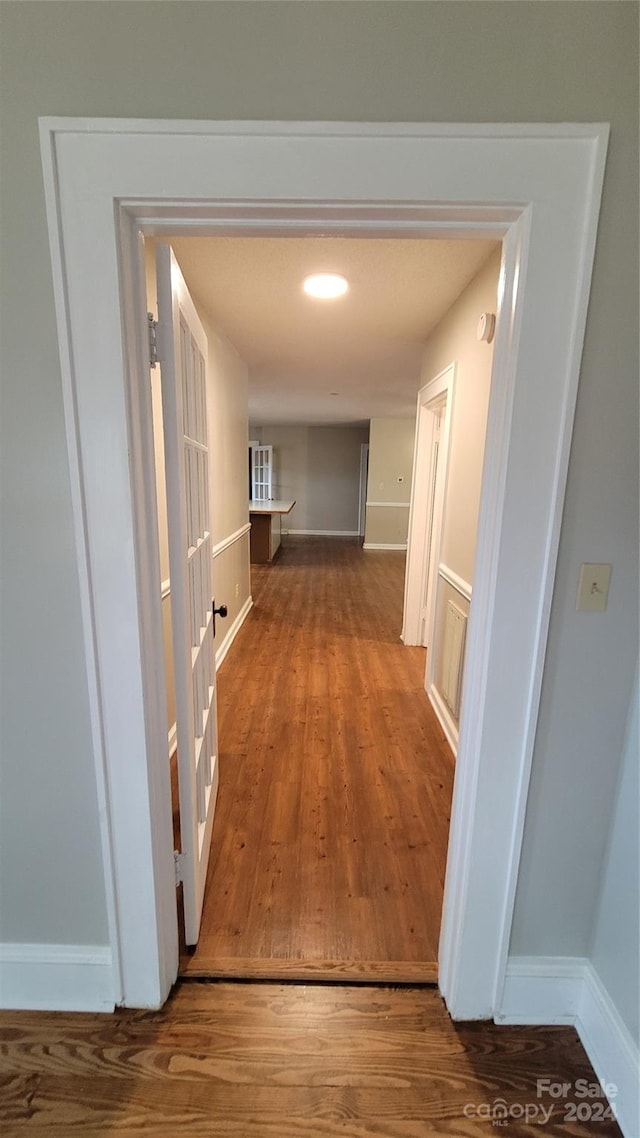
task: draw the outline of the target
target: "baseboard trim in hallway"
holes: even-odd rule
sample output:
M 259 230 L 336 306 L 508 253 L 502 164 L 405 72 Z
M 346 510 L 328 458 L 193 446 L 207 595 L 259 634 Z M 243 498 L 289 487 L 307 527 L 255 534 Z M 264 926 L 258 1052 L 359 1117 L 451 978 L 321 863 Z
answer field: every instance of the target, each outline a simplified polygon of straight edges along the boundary
M 302 960 L 270 958 L 209 957 L 199 954 L 193 957 L 186 955 L 181 959 L 180 979 L 229 979 L 316 982 L 332 983 L 343 982 L 368 984 L 435 985 L 438 979 L 438 967 L 436 962 L 337 960 Z

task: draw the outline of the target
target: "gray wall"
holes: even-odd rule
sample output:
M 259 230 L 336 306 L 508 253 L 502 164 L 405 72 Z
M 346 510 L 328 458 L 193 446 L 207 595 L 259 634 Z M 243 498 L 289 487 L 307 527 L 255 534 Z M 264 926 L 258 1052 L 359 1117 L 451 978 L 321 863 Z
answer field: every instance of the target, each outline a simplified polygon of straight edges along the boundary
M 6 939 L 102 943 L 106 927 L 55 323 L 37 131 L 38 114 L 163 117 L 474 121 L 611 121 L 612 132 L 536 746 L 513 940 L 519 953 L 584 953 L 590 944 L 637 646 L 638 48 L 637 5 L 629 3 L 322 3 L 6 3 L 2 3 L 2 133 L 3 497 L 3 781 L 0 862 L 4 876 L 3 935 Z M 609 605 L 605 615 L 574 612 L 578 567 L 582 560 L 611 561 L 614 567 Z
M 415 418 L 388 418 L 371 418 L 370 427 L 366 517 L 364 539 L 364 546 L 387 545 L 406 546 L 407 541 L 415 436 Z M 374 503 L 399 503 L 393 506 L 381 506 Z
M 334 426 L 285 426 L 251 427 L 249 437 L 274 446 L 273 494 L 276 499 L 295 500 L 296 504 L 290 514 L 282 518 L 282 531 L 308 530 L 331 531 L 358 534 L 359 487 L 361 444 L 368 442 L 369 428 Z
M 596 917 L 591 957 L 593 965 L 638 1046 L 640 1042 L 640 871 L 639 806 L 640 800 L 639 771 L 640 732 L 637 681 L 630 708 L 626 743 L 619 779 L 599 902 Z

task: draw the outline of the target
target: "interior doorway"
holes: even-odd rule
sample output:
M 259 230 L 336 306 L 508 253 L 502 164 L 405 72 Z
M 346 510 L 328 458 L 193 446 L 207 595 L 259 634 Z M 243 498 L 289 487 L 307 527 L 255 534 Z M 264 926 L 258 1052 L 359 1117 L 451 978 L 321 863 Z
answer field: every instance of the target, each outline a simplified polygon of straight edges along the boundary
M 369 443 L 361 444 L 360 467 L 359 496 L 358 525 L 358 534 L 360 539 L 364 540 L 366 519 L 366 505 L 369 459 Z
M 166 746 L 162 673 L 153 455 L 150 430 L 147 327 L 132 315 L 144 307 L 139 229 L 149 232 L 258 230 L 341 231 L 488 232 L 505 240 L 488 441 L 491 462 L 484 471 L 474 608 L 468 636 L 467 716 L 457 767 L 440 954 L 440 986 L 454 1018 L 500 1014 L 539 696 L 608 132 L 600 125 L 193 123 L 53 119 L 40 122 L 60 340 L 104 865 L 114 1002 L 151 1007 L 165 1000 L 177 968 L 174 873 L 166 774 L 152 758 Z M 100 352 L 95 351 L 96 307 L 100 312 Z M 512 656 L 513 638 L 530 649 Z M 520 588 L 524 558 L 530 589 Z
M 411 484 L 416 395 L 426 343 L 461 357 L 463 415 L 468 389 L 485 387 L 485 406 L 472 408 L 478 431 L 489 406 L 490 366 L 472 359 L 477 306 L 496 303 L 501 246 L 494 241 L 390 241 L 293 239 L 253 240 L 178 238 L 172 243 L 198 301 L 210 341 L 211 381 L 209 416 L 223 442 L 226 466 L 244 445 L 227 430 L 227 370 L 216 341 L 222 336 L 236 354 L 260 358 L 260 334 L 270 367 L 279 355 L 307 378 L 309 359 L 323 376 L 290 393 L 298 416 L 345 418 L 345 403 L 356 423 L 281 424 L 283 410 L 260 374 L 249 385 L 249 431 L 253 454 L 268 451 L 274 498 L 297 497 L 326 529 L 297 531 L 265 575 L 252 565 L 251 610 L 226 659 L 221 686 L 220 787 L 200 939 L 192 934 L 181 962 L 184 974 L 435 979 L 453 782 L 452 755 L 424 693 L 424 651 L 400 643 L 405 556 L 398 545 L 373 543 L 361 550 L 357 535 L 392 515 L 408 536 L 404 485 Z M 304 270 L 330 260 L 353 282 L 354 301 L 343 314 L 286 302 L 300 288 Z M 314 336 L 337 337 L 346 318 L 357 326 L 344 335 L 346 350 L 361 357 L 353 379 L 337 353 L 324 359 Z M 452 369 L 419 395 L 434 422 L 453 403 Z M 210 589 L 224 601 L 232 586 L 224 556 L 215 560 L 216 581 Z M 226 475 L 212 446 L 211 496 L 215 506 Z M 408 373 L 404 384 L 381 387 L 377 356 L 392 375 L 394 369 Z M 370 444 L 358 442 L 362 413 L 376 423 Z M 275 402 L 271 427 L 257 427 L 266 407 Z M 260 327 L 268 288 L 272 310 L 264 333 Z M 304 321 L 300 356 L 290 329 Z M 326 388 L 340 388 L 340 405 L 334 390 L 319 411 Z M 331 672 L 331 685 L 323 684 L 313 672 Z M 448 435 L 443 435 L 443 472 L 447 469 Z M 284 336 L 273 336 L 279 308 Z M 445 480 L 441 475 L 438 503 L 442 514 Z M 164 240 L 149 249 L 167 257 Z M 373 486 L 367 494 L 371 446 Z M 481 466 L 476 465 L 474 490 L 479 491 Z M 343 509 L 351 494 L 351 518 Z M 376 329 L 384 310 L 387 326 Z M 435 489 L 437 464 L 429 473 Z

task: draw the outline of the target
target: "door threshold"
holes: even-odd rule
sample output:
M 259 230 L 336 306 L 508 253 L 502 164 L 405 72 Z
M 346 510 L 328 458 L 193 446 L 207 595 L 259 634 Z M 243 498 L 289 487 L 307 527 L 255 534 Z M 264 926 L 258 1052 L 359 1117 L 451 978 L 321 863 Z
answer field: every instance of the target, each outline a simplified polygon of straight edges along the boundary
M 370 984 L 438 984 L 438 962 L 428 961 L 300 960 L 285 958 L 275 958 L 209 957 L 199 953 L 193 956 L 183 955 L 180 961 L 179 978 L 184 979 L 221 979 L 325 982 L 330 983 L 342 982 Z

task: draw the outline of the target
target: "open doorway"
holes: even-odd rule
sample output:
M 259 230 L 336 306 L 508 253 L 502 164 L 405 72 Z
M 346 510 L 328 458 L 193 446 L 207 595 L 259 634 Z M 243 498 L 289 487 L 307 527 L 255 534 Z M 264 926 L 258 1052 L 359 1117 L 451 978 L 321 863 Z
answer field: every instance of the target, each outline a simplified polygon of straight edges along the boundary
M 155 1007 L 166 998 L 178 965 L 168 772 L 154 758 L 166 750 L 155 494 L 140 229 L 149 232 L 390 233 L 491 235 L 505 239 L 499 321 L 482 493 L 473 616 L 469 626 L 465 716 L 456 773 L 440 952 L 439 985 L 454 1019 L 500 1015 L 545 647 L 608 134 L 606 126 L 591 124 L 192 123 L 155 121 L 52 119 L 40 123 L 76 529 L 109 928 L 109 964 L 114 1003 Z
M 358 536 L 364 542 L 366 523 L 366 505 L 368 478 L 369 458 L 369 442 L 361 444 L 360 469 L 359 494 L 358 523 Z
M 292 500 L 296 510 L 283 518 L 285 537 L 274 564 L 252 567 L 250 593 L 244 595 L 229 575 L 230 546 L 215 556 L 216 595 L 230 603 L 231 626 L 222 630 L 225 662 L 220 678 L 220 788 L 200 936 L 195 951 L 182 956 L 184 974 L 435 980 L 454 769 L 449 745 L 424 693 L 424 650 L 400 642 L 417 392 L 434 349 L 461 355 L 465 389 L 483 384 L 484 406 L 476 427 L 485 427 L 490 381 L 490 352 L 483 376 L 468 358 L 481 302 L 495 307 L 501 256 L 499 242 L 488 241 L 254 239 L 176 238 L 171 241 L 201 313 L 211 347 L 210 424 L 224 452 L 211 483 L 215 511 L 221 485 L 235 494 L 247 432 L 254 451 L 268 452 L 271 498 Z M 329 262 L 343 270 L 361 296 L 331 321 L 323 309 L 298 312 L 294 299 L 305 269 Z M 229 388 L 237 390 L 243 365 L 249 379 L 244 438 L 230 434 Z M 295 406 L 293 416 L 278 386 L 278 354 L 305 378 L 294 391 L 291 374 L 283 377 Z M 351 319 L 344 364 L 332 342 L 333 361 L 323 358 L 321 338 L 339 339 L 340 322 Z M 249 504 L 244 496 L 244 510 L 214 535 L 218 547 L 242 531 Z M 301 355 L 295 359 L 291 328 L 300 320 Z M 155 305 L 151 257 L 147 272 L 149 306 Z M 479 495 L 481 461 L 466 495 Z M 277 265 L 283 293 L 276 296 L 271 264 Z M 235 560 L 246 558 L 247 542 L 236 541 Z M 283 306 L 282 332 L 273 334 L 279 306 Z M 261 336 L 261 322 L 269 301 L 274 306 Z M 249 277 L 256 295 L 247 300 Z

